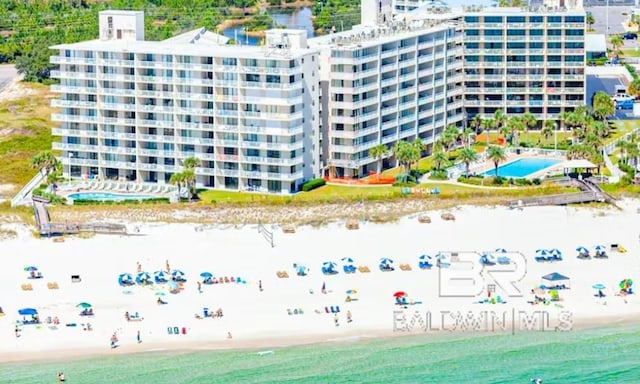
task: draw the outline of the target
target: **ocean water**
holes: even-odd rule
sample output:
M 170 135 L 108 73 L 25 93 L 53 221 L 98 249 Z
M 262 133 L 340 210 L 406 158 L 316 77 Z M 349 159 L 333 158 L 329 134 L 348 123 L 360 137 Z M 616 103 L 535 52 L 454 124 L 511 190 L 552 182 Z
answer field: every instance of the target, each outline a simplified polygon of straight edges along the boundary
M 400 338 L 334 341 L 321 344 L 274 349 L 274 354 L 259 356 L 255 351 L 247 350 L 180 353 L 156 352 L 68 361 L 9 364 L 0 364 L 0 383 L 55 383 L 57 371 L 64 371 L 69 383 L 313 383 L 529 383 L 532 377 L 542 378 L 545 384 L 558 383 L 640 383 L 640 324 L 563 332 L 531 332 L 512 335 L 476 334 L 427 336 L 414 334 Z

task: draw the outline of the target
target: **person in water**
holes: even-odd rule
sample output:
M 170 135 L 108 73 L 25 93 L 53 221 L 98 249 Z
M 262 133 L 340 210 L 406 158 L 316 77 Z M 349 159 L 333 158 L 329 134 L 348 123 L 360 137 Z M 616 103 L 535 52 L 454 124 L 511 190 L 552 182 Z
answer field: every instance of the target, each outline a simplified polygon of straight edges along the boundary
M 58 382 L 66 382 L 65 377 L 63 372 L 59 372 L 57 376 Z

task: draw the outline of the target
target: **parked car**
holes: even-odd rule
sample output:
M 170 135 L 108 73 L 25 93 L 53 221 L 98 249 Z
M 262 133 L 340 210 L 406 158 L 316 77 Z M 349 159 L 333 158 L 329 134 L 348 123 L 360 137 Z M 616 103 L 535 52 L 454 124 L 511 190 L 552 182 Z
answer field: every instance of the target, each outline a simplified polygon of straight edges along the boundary
M 637 33 L 629 32 L 622 34 L 622 38 L 626 40 L 636 40 L 638 37 Z

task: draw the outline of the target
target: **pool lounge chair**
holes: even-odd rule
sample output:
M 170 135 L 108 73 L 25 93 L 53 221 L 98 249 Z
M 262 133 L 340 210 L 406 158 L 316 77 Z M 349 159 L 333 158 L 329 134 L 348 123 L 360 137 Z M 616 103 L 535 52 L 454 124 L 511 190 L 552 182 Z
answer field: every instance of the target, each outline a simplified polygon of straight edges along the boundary
M 431 263 L 422 261 L 420 262 L 419 263 L 419 268 L 422 269 L 430 269 L 434 266 Z

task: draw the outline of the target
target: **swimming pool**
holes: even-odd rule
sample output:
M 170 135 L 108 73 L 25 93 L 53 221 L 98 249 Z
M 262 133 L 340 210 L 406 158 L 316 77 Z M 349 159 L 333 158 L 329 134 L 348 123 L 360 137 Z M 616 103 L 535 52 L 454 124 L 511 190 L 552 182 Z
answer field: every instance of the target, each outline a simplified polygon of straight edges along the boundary
M 522 158 L 500 166 L 498 168 L 498 175 L 502 177 L 513 178 L 523 178 L 541 171 L 561 162 L 561 160 L 546 158 Z M 491 169 L 480 174 L 483 176 L 496 176 L 495 168 L 491 168 Z
M 83 200 L 106 201 L 114 201 L 137 200 L 142 200 L 157 197 L 152 195 L 128 194 L 123 194 L 103 192 L 80 192 L 68 195 L 67 197 L 73 200 Z

